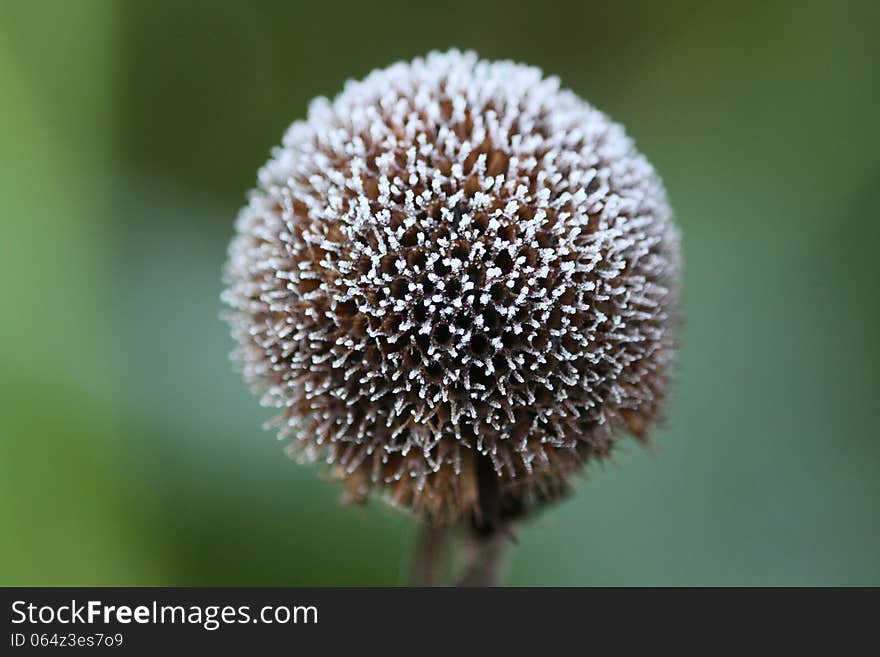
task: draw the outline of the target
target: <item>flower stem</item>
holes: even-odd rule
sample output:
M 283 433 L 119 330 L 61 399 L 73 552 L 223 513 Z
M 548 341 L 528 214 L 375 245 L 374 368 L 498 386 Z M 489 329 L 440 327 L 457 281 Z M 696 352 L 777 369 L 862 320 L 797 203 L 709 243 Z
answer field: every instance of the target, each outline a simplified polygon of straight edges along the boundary
M 490 587 L 499 585 L 499 572 L 505 548 L 510 539 L 505 533 L 496 531 L 484 532 L 469 530 L 464 538 L 463 545 L 465 563 L 457 582 L 457 586 L 468 587 Z
M 411 586 L 433 586 L 437 584 L 445 562 L 447 543 L 446 529 L 444 527 L 424 522 L 419 527 L 418 534 L 410 576 Z

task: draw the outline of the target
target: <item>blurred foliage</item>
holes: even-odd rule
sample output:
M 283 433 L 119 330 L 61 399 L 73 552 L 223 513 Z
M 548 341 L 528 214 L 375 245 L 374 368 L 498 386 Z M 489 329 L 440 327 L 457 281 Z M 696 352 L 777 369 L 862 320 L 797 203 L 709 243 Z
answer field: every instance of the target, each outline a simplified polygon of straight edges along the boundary
M 877 336 L 880 311 L 877 207 L 872 203 L 880 182 L 876 32 L 880 13 L 875 2 L 467 3 L 198 3 L 0 2 L 0 288 L 3 300 L 0 364 L 0 583 L 57 585 L 393 584 L 402 580 L 413 531 L 411 519 L 375 503 L 363 510 L 341 507 L 337 489 L 289 460 L 261 423 L 272 414 L 258 407 L 226 360 L 232 344 L 219 316 L 220 273 L 233 219 L 270 148 L 316 94 L 334 94 L 346 79 L 434 48 L 461 47 L 539 65 L 627 126 L 666 181 L 685 236 L 686 302 L 679 382 L 667 423 L 650 452 L 625 442 L 613 464 L 591 468 L 575 495 L 523 529 L 509 566 L 511 584 L 777 585 L 880 584 L 880 442 L 875 418 L 880 387 Z

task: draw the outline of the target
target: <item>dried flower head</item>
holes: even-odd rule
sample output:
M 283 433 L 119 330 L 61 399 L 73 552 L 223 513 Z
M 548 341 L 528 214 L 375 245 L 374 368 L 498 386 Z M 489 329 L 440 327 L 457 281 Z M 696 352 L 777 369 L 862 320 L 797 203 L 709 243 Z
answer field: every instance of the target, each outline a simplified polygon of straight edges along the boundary
M 305 120 L 294 123 L 259 175 L 259 185 L 238 218 L 227 265 L 224 297 L 245 378 L 262 396 L 262 404 L 283 409 L 276 421 L 298 456 L 326 460 L 354 500 L 382 490 L 391 501 L 439 522 L 470 521 L 492 527 L 566 491 L 570 477 L 588 461 L 606 456 L 620 433 L 629 431 L 640 439 L 658 419 L 673 362 L 680 265 L 679 239 L 660 179 L 619 125 L 534 68 L 453 51 L 394 65 L 348 85 L 335 100 L 316 99 Z

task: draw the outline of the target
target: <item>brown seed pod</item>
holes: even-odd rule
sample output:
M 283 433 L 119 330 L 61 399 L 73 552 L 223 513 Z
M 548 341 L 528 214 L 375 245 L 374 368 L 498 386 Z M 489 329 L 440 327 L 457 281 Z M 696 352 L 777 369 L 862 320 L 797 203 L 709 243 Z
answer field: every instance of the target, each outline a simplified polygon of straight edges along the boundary
M 309 460 L 324 458 L 354 501 L 381 490 L 390 501 L 437 522 L 468 521 L 491 528 L 565 492 L 571 475 L 590 460 L 605 457 L 622 431 L 642 439 L 659 418 L 673 363 L 680 269 L 679 239 L 660 179 L 617 124 L 533 67 L 480 60 L 473 54 L 454 51 L 392 66 L 348 86 L 334 101 L 314 100 L 306 121 L 294 123 L 259 175 L 259 185 L 238 218 L 226 269 L 225 301 L 245 379 L 261 394 L 263 404 L 283 409 L 275 421 L 297 455 Z

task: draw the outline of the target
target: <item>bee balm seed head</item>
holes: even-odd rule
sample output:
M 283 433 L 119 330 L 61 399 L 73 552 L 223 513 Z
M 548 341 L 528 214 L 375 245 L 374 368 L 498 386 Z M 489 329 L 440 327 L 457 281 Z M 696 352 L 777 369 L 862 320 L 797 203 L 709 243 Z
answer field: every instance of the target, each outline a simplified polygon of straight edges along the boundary
M 239 215 L 226 269 L 225 303 L 245 378 L 268 405 L 282 409 L 275 422 L 297 456 L 326 460 L 353 500 L 381 490 L 390 501 L 439 522 L 473 521 L 492 525 L 566 491 L 570 477 L 588 461 L 606 456 L 624 430 L 642 439 L 659 418 L 673 365 L 680 271 L 679 236 L 660 179 L 620 126 L 537 69 L 508 62 L 488 62 L 453 50 L 390 66 L 346 87 L 335 100 L 315 99 L 305 121 L 295 122 L 258 176 L 259 183 Z

